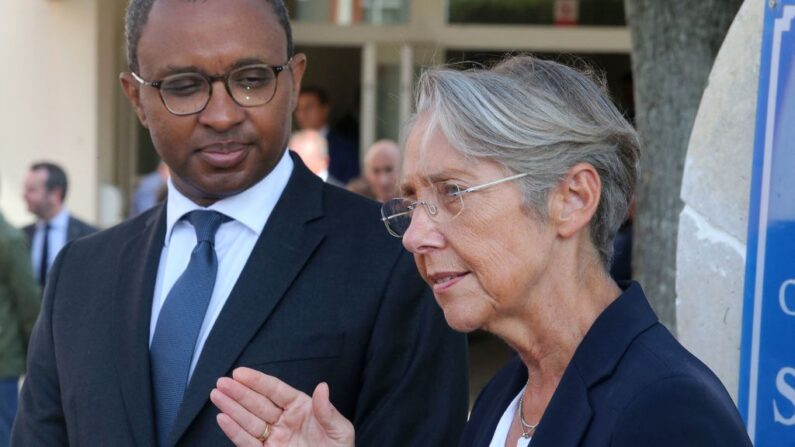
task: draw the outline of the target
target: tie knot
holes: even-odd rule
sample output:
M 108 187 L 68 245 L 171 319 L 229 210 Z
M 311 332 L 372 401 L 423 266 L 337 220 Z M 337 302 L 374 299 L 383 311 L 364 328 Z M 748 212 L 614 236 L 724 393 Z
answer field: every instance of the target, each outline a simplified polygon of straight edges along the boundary
M 186 215 L 186 219 L 193 225 L 197 239 L 197 243 L 204 242 L 214 243 L 216 233 L 221 224 L 231 220 L 230 218 L 218 212 L 206 210 L 207 211 L 192 211 Z

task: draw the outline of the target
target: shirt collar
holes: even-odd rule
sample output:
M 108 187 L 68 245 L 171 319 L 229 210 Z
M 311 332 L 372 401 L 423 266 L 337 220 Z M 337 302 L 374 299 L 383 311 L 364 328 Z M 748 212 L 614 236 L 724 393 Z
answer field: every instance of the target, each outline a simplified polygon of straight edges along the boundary
M 287 151 L 284 151 L 283 156 L 271 172 L 260 181 L 244 191 L 216 202 L 209 207 L 203 208 L 182 194 L 173 184 L 170 177 L 167 183 L 168 197 L 166 206 L 167 222 L 165 245 L 169 244 L 173 228 L 184 215 L 192 211 L 200 209 L 207 209 L 217 211 L 239 222 L 259 236 L 276 204 L 287 184 L 292 173 L 294 164 Z
M 68 225 L 70 214 L 64 206 L 58 214 L 48 221 L 41 220 L 37 224 L 38 228 L 43 228 L 48 222 L 51 229 L 65 229 Z

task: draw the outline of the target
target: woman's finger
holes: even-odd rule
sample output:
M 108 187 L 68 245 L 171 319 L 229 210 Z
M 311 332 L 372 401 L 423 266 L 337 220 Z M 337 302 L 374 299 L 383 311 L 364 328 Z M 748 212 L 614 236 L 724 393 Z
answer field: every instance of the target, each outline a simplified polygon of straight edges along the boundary
M 239 382 L 258 393 L 266 397 L 278 407 L 285 408 L 302 397 L 308 397 L 304 393 L 293 388 L 276 378 L 246 367 L 238 367 L 233 372 L 232 377 Z
M 262 447 L 262 443 L 256 439 L 245 430 L 230 417 L 223 413 L 219 413 L 216 418 L 218 424 L 223 432 L 236 447 Z
M 258 437 L 265 431 L 268 426 L 268 422 L 253 414 L 246 409 L 235 400 L 218 389 L 213 389 L 210 394 L 211 401 L 216 405 L 221 412 L 234 421 L 236 426 L 241 428 L 254 438 Z
M 230 378 L 223 377 L 218 380 L 216 385 L 219 390 L 237 402 L 250 412 L 263 420 L 273 424 L 277 421 L 282 414 L 283 410 L 275 405 L 267 396 L 258 393 L 245 385 Z

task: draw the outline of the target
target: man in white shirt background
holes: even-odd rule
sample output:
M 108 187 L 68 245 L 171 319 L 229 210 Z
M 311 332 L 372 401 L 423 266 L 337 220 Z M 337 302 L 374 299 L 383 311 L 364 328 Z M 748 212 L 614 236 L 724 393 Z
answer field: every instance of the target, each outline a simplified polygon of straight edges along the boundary
M 32 264 L 34 274 L 43 288 L 49 267 L 65 244 L 77 238 L 96 232 L 96 228 L 71 215 L 65 205 L 65 200 L 68 187 L 68 180 L 65 172 L 59 165 L 49 162 L 40 162 L 32 165 L 26 177 L 24 187 L 24 198 L 28 209 L 36 218 L 36 222 L 23 228 L 30 244 Z
M 344 184 L 360 174 L 358 144 L 329 124 L 331 105 L 326 94 L 322 89 L 312 86 L 303 86 L 300 92 L 295 113 L 295 120 L 299 130 L 316 130 L 326 137 L 330 162 L 329 173 Z
M 340 187 L 344 186 L 341 182 L 329 173 L 329 157 L 327 140 L 320 132 L 312 130 L 304 130 L 293 133 L 289 142 L 288 147 L 299 155 L 308 168 L 325 182 Z

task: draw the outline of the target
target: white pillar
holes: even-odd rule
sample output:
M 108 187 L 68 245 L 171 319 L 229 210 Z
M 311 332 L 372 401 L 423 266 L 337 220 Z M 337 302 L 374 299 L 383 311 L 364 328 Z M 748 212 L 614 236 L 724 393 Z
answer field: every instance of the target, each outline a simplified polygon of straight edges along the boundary
M 353 0 L 338 0 L 336 3 L 336 25 L 351 25 L 353 22 Z
M 362 157 L 368 147 L 375 141 L 376 123 L 376 117 L 377 111 L 376 107 L 377 91 L 377 45 L 373 42 L 368 42 L 363 46 L 362 55 L 362 71 L 361 75 L 362 83 L 361 89 L 360 124 L 360 157 Z
M 414 51 L 412 45 L 407 43 L 402 45 L 401 50 L 400 81 L 399 121 L 400 130 L 405 125 L 412 111 L 413 93 L 412 89 L 414 74 Z

